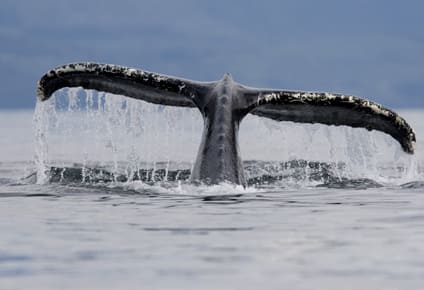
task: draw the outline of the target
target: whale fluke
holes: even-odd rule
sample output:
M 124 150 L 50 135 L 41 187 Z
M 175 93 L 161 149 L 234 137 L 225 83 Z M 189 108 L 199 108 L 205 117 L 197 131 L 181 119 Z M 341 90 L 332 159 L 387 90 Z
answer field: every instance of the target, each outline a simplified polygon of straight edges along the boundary
M 368 130 L 377 130 L 389 134 L 401 144 L 403 150 L 408 153 L 413 154 L 416 140 L 414 132 L 404 119 L 394 112 L 374 102 L 353 96 L 340 94 L 309 92 L 281 91 L 270 90 L 263 90 L 258 92 L 257 102 L 248 108 L 249 112 L 255 115 L 266 117 L 279 121 L 288 121 L 304 123 L 318 123 L 328 125 L 358 127 L 365 128 Z
M 204 129 L 202 139 L 192 173 L 191 181 L 209 183 L 229 182 L 246 185 L 238 143 L 238 131 L 240 122 L 248 113 L 280 121 L 288 121 L 306 123 L 318 123 L 337 126 L 343 125 L 381 131 L 390 135 L 399 142 L 405 152 L 413 154 L 416 140 L 414 132 L 404 119 L 394 112 L 374 102 L 357 97 L 339 94 L 250 88 L 234 82 L 230 74 L 225 74 L 221 80 L 213 82 L 199 82 L 116 65 L 89 63 L 77 63 L 61 66 L 49 71 L 38 81 L 37 96 L 42 101 L 47 100 L 56 90 L 66 87 L 80 87 L 127 96 L 157 104 L 198 108 L 202 113 L 204 121 Z
M 175 106 L 192 107 L 196 106 L 192 100 L 193 96 L 204 94 L 215 83 L 197 82 L 183 79 L 116 65 L 91 63 L 74 63 L 61 66 L 51 70 L 42 77 L 38 82 L 37 93 L 38 98 L 43 101 L 48 99 L 57 90 L 67 87 L 78 87 L 122 95 L 129 97 L 143 100 L 151 103 Z

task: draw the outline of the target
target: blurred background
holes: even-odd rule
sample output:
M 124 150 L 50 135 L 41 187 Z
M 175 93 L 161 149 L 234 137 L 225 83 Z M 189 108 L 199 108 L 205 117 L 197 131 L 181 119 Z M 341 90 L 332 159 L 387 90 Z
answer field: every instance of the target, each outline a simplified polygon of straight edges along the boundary
M 127 0 L 113 1 L 1 0 L 0 9 L 0 109 L 17 109 L 34 108 L 36 82 L 50 68 L 70 62 L 89 61 L 126 65 L 151 71 L 204 81 L 220 79 L 225 72 L 231 72 L 236 81 L 250 86 L 323 91 L 347 93 L 368 98 L 392 108 L 411 108 L 424 107 L 424 20 L 422 16 L 424 2 L 419 0 L 392 1 L 384 0 L 360 0 L 352 1 L 334 0 L 308 1 L 304 0 L 246 1 L 203 1 L 191 0 L 133 1 Z

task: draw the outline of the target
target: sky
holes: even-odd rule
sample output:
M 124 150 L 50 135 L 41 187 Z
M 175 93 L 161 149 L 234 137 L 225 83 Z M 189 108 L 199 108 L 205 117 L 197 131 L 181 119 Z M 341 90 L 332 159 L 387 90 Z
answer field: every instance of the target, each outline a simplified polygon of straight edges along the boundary
M 281 89 L 336 92 L 364 97 L 380 103 L 389 108 L 424 108 L 424 1 L 418 0 L 393 1 L 389 0 L 310 0 L 240 1 L 216 0 L 212 1 L 192 0 L 131 1 L 43 0 L 0 0 L 0 109 L 26 109 L 34 107 L 36 99 L 36 82 L 49 69 L 66 63 L 84 61 L 118 64 L 196 80 L 207 81 L 220 79 L 224 73 L 230 72 L 236 81 L 249 86 Z

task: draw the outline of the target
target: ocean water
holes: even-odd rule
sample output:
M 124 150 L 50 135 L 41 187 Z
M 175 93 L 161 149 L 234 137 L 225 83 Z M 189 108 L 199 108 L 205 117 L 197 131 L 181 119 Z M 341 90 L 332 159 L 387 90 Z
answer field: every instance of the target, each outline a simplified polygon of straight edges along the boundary
M 186 181 L 195 157 L 201 131 L 201 117 L 195 110 L 168 108 L 125 99 L 117 96 L 70 90 L 59 93 L 50 101 L 37 105 L 35 111 L 0 111 L 0 289 L 344 289 L 423 289 L 424 278 L 424 110 L 404 110 L 400 112 L 417 132 L 418 141 L 416 155 L 408 156 L 401 152 L 399 145 L 386 135 L 361 129 L 280 123 L 249 116 L 241 126 L 240 145 L 250 186 L 246 188 L 225 184 L 214 186 L 193 186 Z

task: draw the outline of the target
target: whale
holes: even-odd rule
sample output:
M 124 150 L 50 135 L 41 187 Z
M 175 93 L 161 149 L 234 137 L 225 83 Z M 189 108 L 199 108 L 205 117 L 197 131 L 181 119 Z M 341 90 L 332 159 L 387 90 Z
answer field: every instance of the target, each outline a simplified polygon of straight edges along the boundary
M 228 72 L 218 81 L 204 82 L 191 80 L 123 66 L 88 62 L 82 62 L 63 65 L 50 70 L 42 76 L 37 85 L 37 96 L 40 101 L 47 101 L 54 92 L 62 88 L 79 87 L 120 95 L 162 105 L 197 108 L 203 116 L 203 131 L 200 144 L 190 178 L 193 183 L 216 184 L 224 182 L 247 186 L 240 153 L 238 135 L 240 124 L 245 117 L 250 114 L 279 121 L 286 121 L 302 123 L 315 123 L 338 126 L 347 126 L 380 131 L 392 136 L 406 153 L 414 154 L 416 139 L 413 129 L 401 116 L 377 103 L 366 99 L 346 94 L 289 90 L 253 88 L 235 82 Z

